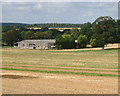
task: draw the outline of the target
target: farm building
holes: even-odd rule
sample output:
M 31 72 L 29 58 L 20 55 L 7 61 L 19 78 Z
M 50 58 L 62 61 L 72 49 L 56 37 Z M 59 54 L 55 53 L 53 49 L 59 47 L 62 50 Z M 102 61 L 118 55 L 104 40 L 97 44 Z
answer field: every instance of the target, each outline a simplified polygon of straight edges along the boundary
M 17 45 L 19 48 L 23 48 L 34 49 L 53 49 L 51 48 L 55 47 L 55 39 L 43 39 L 39 40 L 25 40 L 18 42 L 17 41 Z

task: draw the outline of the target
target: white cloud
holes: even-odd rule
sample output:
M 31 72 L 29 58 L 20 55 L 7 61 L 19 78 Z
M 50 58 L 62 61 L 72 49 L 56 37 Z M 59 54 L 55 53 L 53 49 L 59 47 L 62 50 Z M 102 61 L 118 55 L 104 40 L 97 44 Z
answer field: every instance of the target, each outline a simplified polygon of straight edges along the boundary
M 112 13 L 113 12 L 118 12 L 118 3 L 116 3 L 112 6 L 108 6 L 105 10 Z
M 19 11 L 24 11 L 29 10 L 31 6 L 27 5 L 29 4 L 25 2 L 3 2 L 2 7 L 4 11 L 12 11 L 10 12 Z
M 34 0 L 2 0 L 2 2 L 34 2 Z
M 12 20 L 16 22 L 26 22 L 30 23 L 39 22 L 58 22 L 84 22 L 91 21 L 96 18 L 102 16 L 113 16 L 113 18 L 117 16 L 115 16 L 117 12 L 118 11 L 115 11 L 117 7 L 115 6 L 117 3 L 116 4 L 112 3 L 103 3 L 87 2 L 89 3 L 81 2 L 77 3 L 69 2 L 35 2 L 4 2 L 3 5 L 3 20 L 10 21 Z
M 4 0 L 1 2 L 119 2 L 119 0 Z
M 83 13 L 83 15 L 81 16 L 85 17 L 83 16 L 87 17 L 98 16 L 100 15 L 100 14 L 94 11 L 90 11 Z
M 34 7 L 36 9 L 42 9 L 43 7 L 41 3 L 37 3 L 39 4 L 35 4 Z
M 118 8 L 114 7 L 106 9 L 108 12 L 113 12 L 118 11 Z
M 88 5 L 88 9 L 86 11 L 85 16 L 88 16 L 86 15 L 91 16 L 96 16 L 102 14 L 110 14 L 108 15 L 113 14 L 118 12 L 118 3 L 116 2 L 100 2 L 96 3 L 94 2 L 89 4 Z M 117 15 L 117 14 L 116 13 L 116 15 Z
M 27 6 L 23 6 L 21 7 L 17 7 L 18 10 L 22 11 L 29 10 L 31 8 Z

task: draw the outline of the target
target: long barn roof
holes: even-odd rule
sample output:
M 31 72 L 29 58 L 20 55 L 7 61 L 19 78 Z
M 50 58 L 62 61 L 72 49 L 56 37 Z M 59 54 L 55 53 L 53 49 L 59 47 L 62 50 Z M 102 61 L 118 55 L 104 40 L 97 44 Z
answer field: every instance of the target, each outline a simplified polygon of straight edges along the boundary
M 41 39 L 37 40 L 24 40 L 17 43 L 23 43 L 21 42 L 28 43 L 33 43 L 31 44 L 35 43 L 33 44 L 38 43 L 55 43 L 55 39 Z

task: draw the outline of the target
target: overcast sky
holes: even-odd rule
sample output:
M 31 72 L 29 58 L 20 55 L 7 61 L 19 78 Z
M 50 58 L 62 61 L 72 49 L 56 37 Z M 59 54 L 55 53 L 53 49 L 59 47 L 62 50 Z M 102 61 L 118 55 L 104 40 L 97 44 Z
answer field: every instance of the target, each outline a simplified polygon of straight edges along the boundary
M 115 19 L 119 18 L 118 17 L 118 3 L 116 2 L 3 2 L 2 5 L 2 22 L 27 23 L 33 24 L 36 23 L 72 23 L 79 23 L 79 24 L 87 22 L 92 22 L 97 18 L 101 16 L 110 16 Z

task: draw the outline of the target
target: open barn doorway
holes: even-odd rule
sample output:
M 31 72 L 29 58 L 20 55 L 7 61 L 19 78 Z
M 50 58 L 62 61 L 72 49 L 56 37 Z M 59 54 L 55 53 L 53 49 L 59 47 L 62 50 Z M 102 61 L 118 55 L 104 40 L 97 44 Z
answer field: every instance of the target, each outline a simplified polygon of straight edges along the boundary
M 36 47 L 33 47 L 33 49 L 36 49 Z

